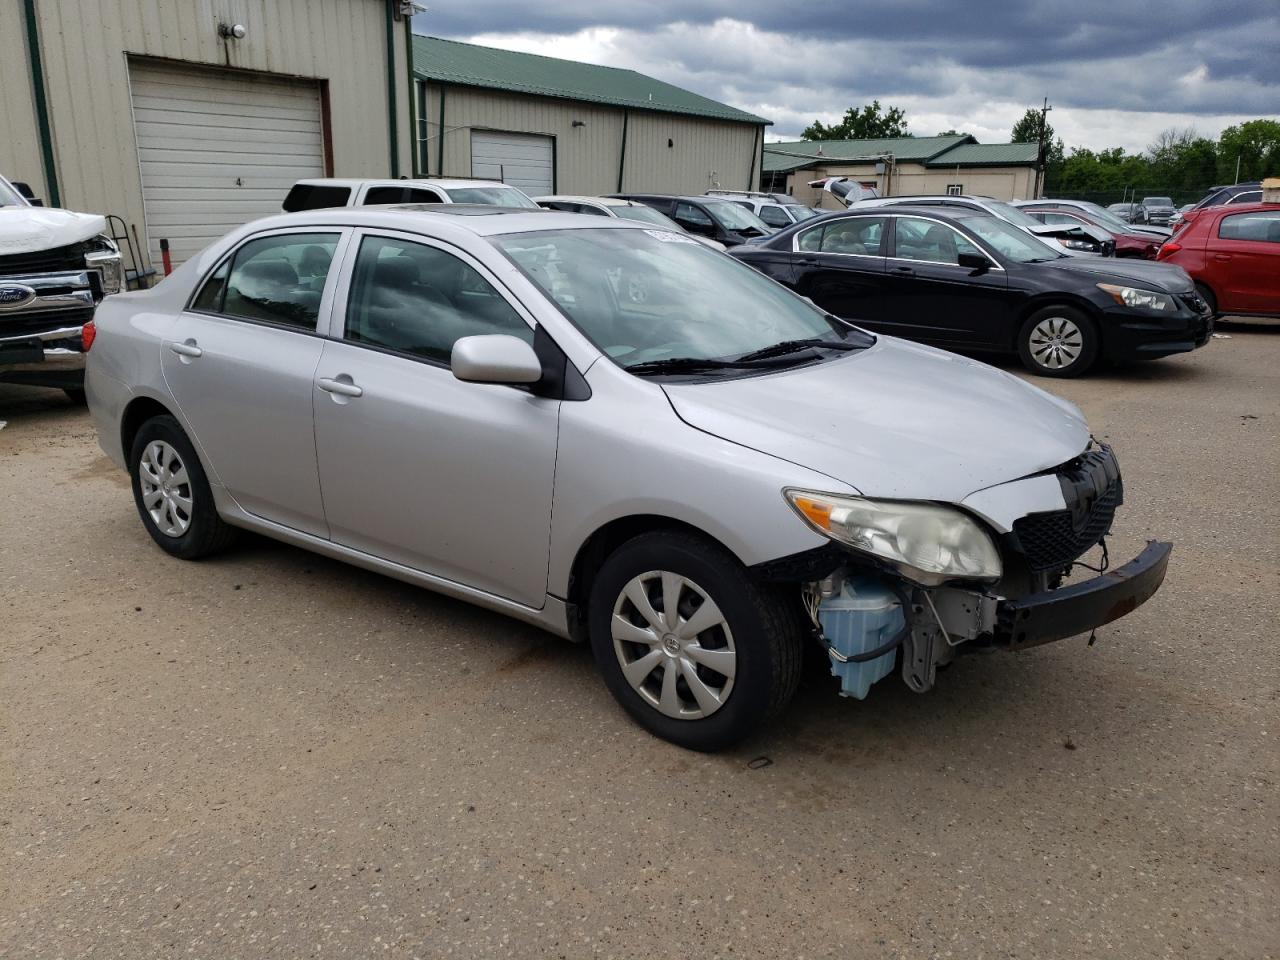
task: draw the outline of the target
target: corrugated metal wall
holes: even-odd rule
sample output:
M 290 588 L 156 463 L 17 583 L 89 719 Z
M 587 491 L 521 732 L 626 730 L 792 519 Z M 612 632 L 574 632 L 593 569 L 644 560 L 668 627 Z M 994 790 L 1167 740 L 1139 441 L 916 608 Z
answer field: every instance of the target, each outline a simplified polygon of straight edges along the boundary
M 623 142 L 624 111 L 620 108 L 451 85 L 444 89 L 443 170 L 441 166 L 440 87 L 427 83 L 418 135 L 429 174 L 464 177 L 471 175 L 470 130 L 485 129 L 543 134 L 556 137 L 556 191 L 563 194 L 599 195 L 619 192 L 619 165 Z M 714 186 L 753 190 L 758 184 L 760 126 L 723 121 L 631 110 L 627 126 L 622 190 L 700 194 Z
M 131 112 L 128 66 L 130 57 L 158 58 L 328 80 L 334 174 L 341 176 L 387 176 L 390 172 L 387 105 L 385 0 L 93 0 L 39 0 L 37 11 L 62 205 L 84 211 L 119 214 L 143 231 L 141 188 Z M 34 123 L 29 66 L 25 53 L 25 29 L 20 0 L 0 1 L 0 32 L 7 53 L 0 57 L 0 117 L 5 135 L 0 138 L 0 169 L 9 177 L 43 185 Z M 410 173 L 411 106 L 404 54 L 404 24 L 396 23 L 393 47 L 396 60 L 401 173 Z M 220 22 L 245 24 L 246 38 L 224 42 L 216 31 Z

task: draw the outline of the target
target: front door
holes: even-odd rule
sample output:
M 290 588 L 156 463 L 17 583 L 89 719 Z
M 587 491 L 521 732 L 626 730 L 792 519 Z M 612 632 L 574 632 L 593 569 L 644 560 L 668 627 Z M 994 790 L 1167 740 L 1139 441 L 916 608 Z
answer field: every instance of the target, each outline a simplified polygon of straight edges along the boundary
M 343 234 L 336 232 L 262 234 L 244 243 L 212 273 L 161 344 L 163 375 L 211 475 L 250 514 L 317 536 L 327 536 L 318 478 L 312 426 L 312 384 L 324 341 L 317 335 L 317 320 L 332 294 L 329 268 Z
M 345 546 L 533 607 L 541 607 L 545 599 L 559 401 L 535 396 L 524 388 L 459 382 L 448 366 L 454 341 L 466 335 L 511 334 L 533 342 L 533 328 L 478 263 L 455 251 L 395 234 L 365 233 L 352 246 L 342 284 L 347 293 L 337 302 L 315 380 L 315 430 L 321 487 L 332 539 Z
M 972 240 L 942 221 L 903 215 L 893 217 L 893 246 L 887 262 L 888 287 L 893 303 L 893 328 L 885 330 L 918 339 L 958 348 L 1006 348 L 1011 340 L 1009 333 L 1014 308 L 1005 272 L 991 261 L 992 268 L 983 274 L 959 265 L 958 258 L 961 253 L 977 254 L 991 260 Z

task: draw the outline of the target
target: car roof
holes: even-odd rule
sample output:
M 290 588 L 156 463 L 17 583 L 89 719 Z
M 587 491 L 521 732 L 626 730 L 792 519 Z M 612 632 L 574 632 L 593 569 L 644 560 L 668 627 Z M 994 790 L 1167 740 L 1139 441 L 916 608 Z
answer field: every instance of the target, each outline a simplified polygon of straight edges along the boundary
M 547 201 L 577 202 L 598 204 L 606 206 L 644 206 L 637 201 L 616 197 L 607 197 L 580 195 L 548 195 L 531 198 L 536 202 Z
M 254 221 L 255 231 L 312 226 L 343 226 L 409 230 L 424 226 L 445 227 L 448 231 L 459 230 L 481 237 L 554 229 L 643 229 L 647 226 L 639 222 L 617 218 L 590 218 L 574 213 L 484 204 L 393 204 L 356 207 L 338 207 L 282 214 Z
M 470 179 L 420 178 L 308 178 L 296 181 L 296 185 L 336 186 L 357 187 L 365 185 L 376 186 L 435 186 L 445 189 L 465 187 L 490 186 L 509 187 L 509 185 L 497 180 Z
M 1250 202 L 1252 203 L 1215 205 L 1204 209 L 1206 213 L 1225 215 L 1234 215 L 1244 213 L 1273 212 L 1280 211 L 1280 202 Z

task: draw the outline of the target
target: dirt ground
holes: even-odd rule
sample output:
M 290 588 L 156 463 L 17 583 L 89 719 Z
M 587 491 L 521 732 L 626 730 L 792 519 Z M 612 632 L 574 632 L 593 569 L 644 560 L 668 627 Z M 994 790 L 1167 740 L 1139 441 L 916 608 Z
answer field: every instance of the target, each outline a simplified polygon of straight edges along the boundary
M 588 652 L 493 614 L 256 537 L 216 560 L 188 564 L 164 556 L 143 533 L 125 480 L 98 450 L 87 415 L 55 393 L 0 386 L 0 833 L 0 955 L 17 958 L 495 957 L 1260 958 L 1280 956 L 1280 373 L 1280 326 L 1237 325 L 1197 354 L 1046 386 L 1082 405 L 1096 433 L 1116 446 L 1127 484 L 1111 555 L 1125 561 L 1156 536 L 1176 542 L 1167 584 L 1147 606 L 1099 633 L 1023 653 L 961 659 L 922 697 L 885 681 L 863 702 L 845 700 L 815 661 L 792 710 L 763 736 L 726 755 L 698 756 L 649 737 L 629 722 L 598 681 Z

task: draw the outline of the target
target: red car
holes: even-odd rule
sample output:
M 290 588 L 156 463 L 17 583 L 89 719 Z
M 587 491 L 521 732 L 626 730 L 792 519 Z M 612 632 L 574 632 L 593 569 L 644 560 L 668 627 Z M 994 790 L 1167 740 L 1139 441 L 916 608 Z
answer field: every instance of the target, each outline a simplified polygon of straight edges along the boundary
M 1161 243 L 1160 238 L 1151 234 L 1119 231 L 1114 223 L 1104 222 L 1082 209 L 1071 207 L 1059 207 L 1036 204 L 1020 204 L 1019 208 L 1032 217 L 1046 224 L 1079 225 L 1090 225 L 1106 231 L 1115 238 L 1115 257 L 1134 257 L 1154 260 Z
M 1159 249 L 1158 260 L 1183 267 L 1193 278 L 1199 291 L 1216 314 L 1280 318 L 1280 203 L 1254 203 L 1204 208 L 1194 220 L 1184 226 Z

